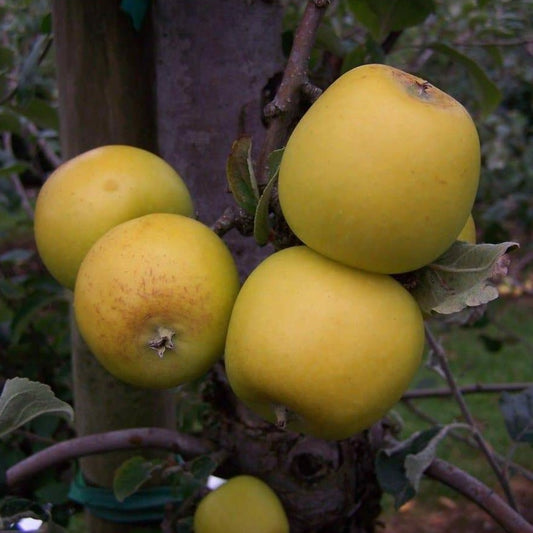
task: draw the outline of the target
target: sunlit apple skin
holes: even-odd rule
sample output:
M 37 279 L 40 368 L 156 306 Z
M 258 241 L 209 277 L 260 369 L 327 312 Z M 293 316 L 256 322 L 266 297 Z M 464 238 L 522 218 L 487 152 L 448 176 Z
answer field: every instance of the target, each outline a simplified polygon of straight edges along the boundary
M 270 421 L 279 420 L 279 413 L 288 410 L 288 428 L 324 439 L 343 439 L 369 427 L 390 410 L 405 391 L 419 366 L 424 344 L 423 320 L 418 306 L 408 291 L 390 276 L 358 270 L 333 261 L 304 246 L 298 246 L 275 253 L 262 262 L 245 281 L 233 308 L 225 347 L 225 365 L 230 385 L 238 397 L 260 416 Z
M 469 216 L 463 228 L 455 240 L 466 242 L 470 244 L 476 244 L 476 238 L 477 240 L 475 222 L 472 215 Z
M 36 242 L 40 257 L 51 274 L 65 287 L 73 289 L 79 265 L 93 243 L 107 231 L 122 222 L 153 212 L 166 212 L 192 216 L 193 204 L 187 187 L 177 172 L 160 157 L 143 149 L 124 145 L 107 145 L 90 150 L 64 163 L 51 174 L 40 190 L 36 203 L 34 229 Z
M 222 354 L 230 313 L 240 285 L 236 265 L 223 241 L 206 226 L 196 220 L 179 215 L 158 213 L 146 215 L 123 223 L 110 230 L 93 245 L 81 264 L 74 292 L 74 306 L 76 321 L 82 336 L 95 356 L 106 369 L 117 378 L 137 387 L 160 389 L 174 387 L 202 376 Z M 160 334 L 166 331 L 172 332 L 171 347 Z
M 288 520 L 280 500 L 268 485 L 258 478 L 247 475 L 241 475 L 232 478 L 224 484 L 203 498 L 196 509 L 194 517 L 194 533 L 289 533 L 289 525 Z
M 279 198 L 282 211 L 291 229 L 305 244 L 326 256 L 351 266 L 380 273 L 401 273 L 417 269 L 433 261 L 451 245 L 461 230 L 471 210 L 478 186 L 480 167 L 480 151 L 478 134 L 470 115 L 459 102 L 422 79 L 386 65 L 372 64 L 358 67 L 344 74 L 327 89 L 304 115 L 289 138 L 282 160 L 279 175 Z

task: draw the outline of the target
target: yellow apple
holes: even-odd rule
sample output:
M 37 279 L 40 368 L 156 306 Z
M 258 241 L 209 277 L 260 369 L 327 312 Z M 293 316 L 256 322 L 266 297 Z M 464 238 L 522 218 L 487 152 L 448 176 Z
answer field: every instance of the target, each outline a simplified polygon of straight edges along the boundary
M 194 517 L 194 533 L 289 533 L 289 525 L 288 520 L 280 500 L 270 487 L 259 478 L 247 475 L 241 475 L 232 478 L 202 499 L 197 507 Z
M 117 378 L 136 386 L 146 388 L 170 388 L 200 377 L 222 355 L 230 313 L 240 285 L 238 274 L 233 258 L 223 241 L 205 225 L 191 218 L 175 214 L 154 213 L 125 222 L 111 229 L 92 246 L 81 264 L 74 292 L 75 317 L 81 334 L 93 353 L 105 368 Z
M 280 426 L 325 439 L 343 439 L 367 428 L 380 419 L 399 399 L 409 384 L 420 362 L 424 344 L 424 325 L 419 307 L 409 292 L 389 275 L 368 272 L 352 268 L 333 261 L 304 246 L 298 246 L 277 252 L 260 263 L 244 283 L 233 308 L 226 341 L 225 362 L 229 382 L 236 395 L 255 412 L 267 420 L 277 421 Z
M 476 231 L 475 222 L 472 215 L 470 214 L 463 228 L 455 240 L 466 242 L 472 244 L 476 244 Z
M 153 212 L 169 212 L 190 216 L 193 212 L 192 201 L 185 183 L 172 167 L 159 157 L 145 150 L 126 145 L 107 145 L 88 151 L 64 163 L 53 172 L 41 188 L 36 203 L 34 229 L 38 252 L 44 264 L 53 276 L 65 287 L 73 288 L 80 263 L 92 244 L 109 229 L 124 221 Z
M 282 159 L 279 176 L 279 198 L 282 211 L 291 229 L 306 245 L 339 262 L 366 270 L 384 273 L 402 273 L 422 267 L 441 255 L 455 240 L 470 213 L 478 187 L 480 164 L 479 138 L 471 117 L 460 103 L 424 80 L 387 65 L 373 64 L 358 67 L 344 74 L 327 89 L 305 114 L 290 136 Z

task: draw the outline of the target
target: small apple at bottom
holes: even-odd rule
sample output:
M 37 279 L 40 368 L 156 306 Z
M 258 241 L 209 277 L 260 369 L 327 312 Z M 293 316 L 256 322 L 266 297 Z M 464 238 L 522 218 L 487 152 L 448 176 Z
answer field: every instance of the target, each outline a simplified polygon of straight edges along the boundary
M 248 475 L 241 475 L 232 478 L 202 499 L 197 508 L 194 517 L 194 533 L 289 533 L 289 523 L 281 502 L 272 489 L 264 482 L 256 477 Z

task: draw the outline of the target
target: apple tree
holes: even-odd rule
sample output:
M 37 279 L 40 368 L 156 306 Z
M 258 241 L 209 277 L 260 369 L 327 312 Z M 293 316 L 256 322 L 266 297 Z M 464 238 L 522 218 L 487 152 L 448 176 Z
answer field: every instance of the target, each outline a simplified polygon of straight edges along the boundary
M 438 80 L 453 81 L 483 128 L 502 100 L 502 91 L 480 65 L 486 50 L 497 56 L 501 47 L 526 43 L 508 35 L 505 22 L 494 19 L 489 39 L 472 52 L 464 53 L 482 34 L 481 11 L 429 0 L 389 2 L 311 0 L 307 2 L 248 1 L 238 0 L 191 2 L 135 0 L 51 1 L 51 26 L 42 25 L 26 70 L 36 69 L 52 44 L 57 77 L 60 147 L 54 151 L 43 132 L 46 115 L 28 95 L 24 101 L 23 74 L 4 96 L 3 120 L 12 120 L 33 107 L 42 114 L 25 117 L 26 134 L 47 160 L 47 171 L 65 161 L 97 146 L 125 143 L 157 153 L 180 172 L 189 187 L 199 219 L 226 241 L 237 263 L 242 280 L 268 255 L 299 242 L 288 226 L 280 209 L 276 183 L 282 151 L 295 125 L 332 82 L 352 68 L 369 63 L 385 63 Z M 477 323 L 498 293 L 494 285 L 508 274 L 510 253 L 518 248 L 508 235 L 495 244 L 456 244 L 429 266 L 396 277 L 415 298 L 424 313 L 438 316 L 427 321 L 425 333 L 429 364 L 443 380 L 445 394 L 455 397 L 462 421 L 436 424 L 401 441 L 397 418 L 390 415 L 363 432 L 341 440 L 325 440 L 284 429 L 254 415 L 232 392 L 222 361 L 214 365 L 207 375 L 176 390 L 149 391 L 122 383 L 101 367 L 80 335 L 73 315 L 69 321 L 72 387 L 61 401 L 41 381 L 9 376 L 0 398 L 0 436 L 8 435 L 44 414 L 72 421 L 61 441 L 5 464 L 0 523 L 8 527 L 19 517 L 33 513 L 59 528 L 56 514 L 33 497 L 32 477 L 53 466 L 79 458 L 79 471 L 63 473 L 71 479 L 70 498 L 86 509 L 87 532 L 150 530 L 188 531 L 210 475 L 231 478 L 243 473 L 261 478 L 281 499 L 293 532 L 373 532 L 379 525 L 383 493 L 392 494 L 397 508 L 414 497 L 424 476 L 436 479 L 474 501 L 508 532 L 533 531 L 517 504 L 508 477 L 509 463 L 496 454 L 478 427 L 437 333 L 446 327 Z M 487 460 L 498 483 L 498 492 L 436 455 L 439 443 L 463 432 Z M 502 393 L 501 405 L 509 432 L 516 445 L 531 442 L 532 389 L 525 383 L 493 387 Z M 60 300 L 64 327 L 72 295 L 55 287 L 33 306 L 41 312 L 52 299 Z M 24 172 L 13 140 L 24 136 L 18 132 L 3 139 L 15 163 L 4 173 L 10 177 Z M 490 227 L 498 238 L 498 218 L 493 211 Z M 33 199 L 21 193 L 30 217 Z M 440 395 L 443 388 L 419 393 Z M 455 19 L 451 29 L 445 21 Z

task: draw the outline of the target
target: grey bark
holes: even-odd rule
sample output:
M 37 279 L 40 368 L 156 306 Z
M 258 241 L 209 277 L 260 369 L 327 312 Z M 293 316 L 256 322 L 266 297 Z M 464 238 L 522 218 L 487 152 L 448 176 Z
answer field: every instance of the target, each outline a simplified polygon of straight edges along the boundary
M 272 76 L 283 69 L 283 58 L 281 49 L 282 11 L 276 2 L 236 0 L 205 0 L 193 2 L 178 2 L 171 0 L 160 0 L 154 4 L 157 104 L 156 112 L 160 152 L 182 175 L 189 187 L 195 200 L 198 217 L 207 224 L 212 224 L 232 202 L 226 183 L 225 164 L 233 142 L 241 135 L 250 135 L 257 150 L 263 139 L 265 130 L 261 122 L 261 91 Z M 244 239 L 233 230 L 225 238 L 237 260 L 242 274 L 246 274 L 263 257 L 272 250 L 259 248 L 249 239 Z

